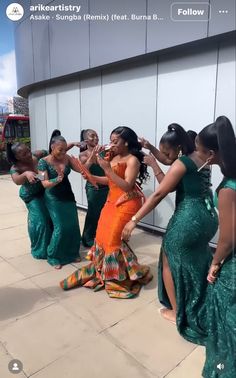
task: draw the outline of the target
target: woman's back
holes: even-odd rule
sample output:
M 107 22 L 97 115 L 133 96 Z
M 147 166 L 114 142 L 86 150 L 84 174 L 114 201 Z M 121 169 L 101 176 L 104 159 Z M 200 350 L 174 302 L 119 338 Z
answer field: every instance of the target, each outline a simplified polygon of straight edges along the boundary
M 198 173 L 198 168 L 194 161 L 190 157 L 186 156 L 183 156 L 178 159 L 185 165 L 187 170 L 186 173 L 178 184 L 176 192 L 176 207 L 181 201 L 186 200 L 193 199 L 201 199 L 210 201 L 212 205 L 212 192 L 210 188 L 211 184 L 210 177 L 211 179 L 211 172 L 209 168 L 204 168 Z

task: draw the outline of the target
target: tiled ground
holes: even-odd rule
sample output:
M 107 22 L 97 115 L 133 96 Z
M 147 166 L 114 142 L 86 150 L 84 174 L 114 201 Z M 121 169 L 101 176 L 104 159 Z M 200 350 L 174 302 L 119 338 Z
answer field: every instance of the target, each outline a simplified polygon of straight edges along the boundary
M 137 299 L 127 300 L 110 299 L 104 291 L 95 293 L 86 288 L 81 288 L 66 292 L 61 290 L 58 283 L 78 266 L 86 264 L 84 260 L 78 264 L 68 265 L 58 272 L 44 261 L 34 260 L 31 256 L 26 223 L 27 213 L 23 203 L 18 197 L 18 187 L 14 185 L 8 176 L 0 176 L 0 378 L 6 378 L 14 376 L 8 370 L 8 362 L 15 357 L 23 362 L 24 370 L 16 377 L 55 378 L 114 378 L 146 378 L 157 377 L 180 378 L 200 378 L 204 359 L 204 349 L 184 341 L 178 334 L 174 325 L 163 320 L 158 313 L 159 304 L 157 300 L 156 266 L 161 238 L 137 229 L 132 239 L 132 244 L 140 261 L 150 265 L 155 277 L 153 281 L 143 289 Z M 84 213 L 79 211 L 80 224 L 83 228 Z

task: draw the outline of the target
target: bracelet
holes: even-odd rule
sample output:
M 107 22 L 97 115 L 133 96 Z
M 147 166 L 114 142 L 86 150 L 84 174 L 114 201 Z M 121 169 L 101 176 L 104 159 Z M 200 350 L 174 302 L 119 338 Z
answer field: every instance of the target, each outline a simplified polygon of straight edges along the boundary
M 211 266 L 217 266 L 219 269 L 222 265 L 222 263 L 220 262 L 218 263 L 211 263 Z
M 161 171 L 158 173 L 154 173 L 154 174 L 156 177 L 160 175 L 161 174 L 165 174 Z

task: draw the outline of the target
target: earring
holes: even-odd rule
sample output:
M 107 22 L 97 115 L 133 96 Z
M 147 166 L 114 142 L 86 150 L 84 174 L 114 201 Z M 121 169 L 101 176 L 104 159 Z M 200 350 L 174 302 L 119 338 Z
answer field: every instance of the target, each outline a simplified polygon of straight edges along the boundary
M 180 150 L 178 154 L 178 158 L 180 158 L 183 154 L 182 155 L 182 150 Z
M 202 166 L 198 168 L 197 172 L 200 172 L 205 166 L 209 164 L 209 160 L 207 160 Z
M 128 142 L 125 142 L 125 146 L 128 147 Z

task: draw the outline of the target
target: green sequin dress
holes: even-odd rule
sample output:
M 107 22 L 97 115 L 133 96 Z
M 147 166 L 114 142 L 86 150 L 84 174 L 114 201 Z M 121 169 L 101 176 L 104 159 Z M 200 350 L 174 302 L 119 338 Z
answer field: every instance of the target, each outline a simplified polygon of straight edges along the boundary
M 213 285 L 208 284 L 208 296 L 207 300 L 208 306 L 208 337 L 206 347 L 206 359 L 202 377 L 209 378 L 236 378 L 236 245 L 234 249 L 226 259 L 222 266 L 216 281 Z M 218 188 L 217 193 L 223 188 L 229 188 L 236 191 L 236 180 L 230 179 L 224 179 Z
M 97 226 L 101 211 L 106 201 L 107 196 L 108 192 L 108 185 L 99 185 L 99 187 L 97 190 L 91 183 L 87 182 L 85 187 L 88 205 L 84 228 L 82 236 L 83 245 L 87 246 L 92 247 L 94 243 L 94 239 L 95 237 Z M 97 164 L 92 164 L 89 170 L 92 175 L 104 177 L 104 173 L 103 169 Z
M 167 295 L 162 277 L 162 253 L 166 254 L 173 279 L 175 287 L 177 307 L 177 315 L 176 322 L 179 333 L 188 340 L 197 344 L 205 344 L 207 334 L 206 331 L 206 309 L 205 300 L 207 284 L 207 274 L 212 257 L 208 243 L 217 231 L 218 221 L 217 215 L 214 208 L 212 194 L 210 187 L 210 170 L 206 168 L 197 173 L 197 167 L 193 161 L 188 156 L 182 156 L 179 160 L 184 164 L 187 170 L 177 187 L 176 194 L 176 208 L 174 213 L 168 224 L 166 233 L 163 240 L 159 262 L 158 273 L 158 294 L 160 302 L 170 309 L 172 308 Z
M 47 255 L 48 263 L 52 265 L 63 265 L 68 264 L 74 261 L 79 257 L 79 253 L 81 238 L 78 217 L 75 200 L 68 177 L 71 170 L 70 166 L 66 165 L 64 173 L 64 178 L 62 182 L 51 188 L 45 189 L 44 197 L 46 206 L 49 212 L 53 225 L 53 231 L 50 243 L 47 249 Z M 44 159 L 39 159 L 38 168 L 41 171 L 47 171 L 49 179 L 57 178 L 58 174 L 54 167 Z
M 40 181 L 38 181 L 31 185 L 28 181 L 20 187 L 19 196 L 24 202 L 28 210 L 28 233 L 30 238 L 31 244 L 31 252 L 33 257 L 37 259 L 47 259 L 47 248 L 51 239 L 52 229 L 50 217 L 44 201 L 44 189 Z M 10 174 L 20 173 L 15 165 L 10 169 Z

